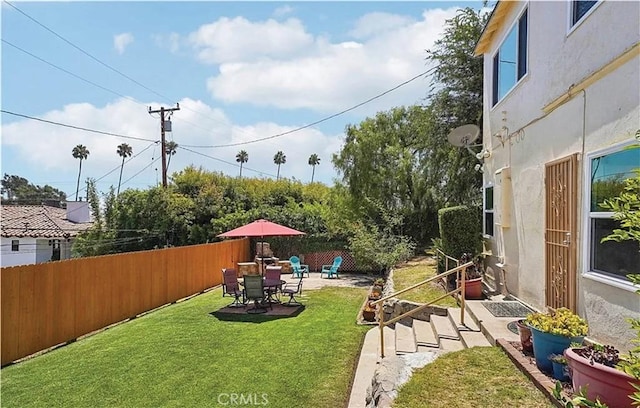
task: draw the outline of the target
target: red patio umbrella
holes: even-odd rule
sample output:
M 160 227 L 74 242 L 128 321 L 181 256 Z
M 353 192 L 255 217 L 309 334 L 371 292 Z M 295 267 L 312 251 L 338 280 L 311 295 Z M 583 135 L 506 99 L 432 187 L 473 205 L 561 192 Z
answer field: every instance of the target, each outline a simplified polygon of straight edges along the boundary
M 293 236 L 306 235 L 305 233 L 264 219 L 260 219 L 253 222 L 218 235 L 218 237 L 223 237 L 227 238 L 234 237 L 258 237 L 263 238 L 267 236 Z M 264 260 L 262 257 L 260 261 L 264 264 Z M 262 245 L 265 243 L 262 240 Z
M 305 235 L 305 233 L 285 226 L 262 219 L 260 219 L 253 222 L 237 228 L 218 235 L 218 237 L 254 237 L 277 236 L 288 236 Z

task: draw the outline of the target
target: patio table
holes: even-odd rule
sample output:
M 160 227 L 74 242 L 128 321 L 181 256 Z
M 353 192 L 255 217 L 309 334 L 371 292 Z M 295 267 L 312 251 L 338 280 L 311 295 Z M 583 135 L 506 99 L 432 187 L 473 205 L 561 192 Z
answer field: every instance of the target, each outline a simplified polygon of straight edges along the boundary
M 266 299 L 267 303 L 279 303 L 278 299 L 274 297 L 286 282 L 285 280 L 273 279 L 264 279 L 263 284 L 264 288 L 267 292 L 268 295 Z

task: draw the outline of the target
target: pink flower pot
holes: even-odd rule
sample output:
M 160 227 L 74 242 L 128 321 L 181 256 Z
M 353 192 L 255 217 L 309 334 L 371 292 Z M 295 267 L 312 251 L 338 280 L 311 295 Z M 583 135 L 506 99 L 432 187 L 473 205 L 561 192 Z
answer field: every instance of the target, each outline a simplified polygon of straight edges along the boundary
M 631 400 L 628 396 L 635 391 L 631 383 L 640 385 L 640 382 L 622 371 L 597 363 L 591 365 L 589 360 L 577 354 L 571 348 L 567 348 L 564 353 L 568 364 L 572 372 L 571 376 L 574 392 L 578 392 L 579 388 L 587 385 L 587 397 L 593 401 L 597 397 L 610 408 L 626 408 L 631 407 Z

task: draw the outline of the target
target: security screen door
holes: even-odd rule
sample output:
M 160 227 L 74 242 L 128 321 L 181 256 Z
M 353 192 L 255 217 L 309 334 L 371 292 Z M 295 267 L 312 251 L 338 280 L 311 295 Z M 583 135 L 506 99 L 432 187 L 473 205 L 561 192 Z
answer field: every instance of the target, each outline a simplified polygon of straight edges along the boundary
M 546 305 L 554 308 L 565 307 L 576 312 L 576 226 L 578 153 L 545 164 L 545 266 L 546 283 L 545 287 L 546 297 Z

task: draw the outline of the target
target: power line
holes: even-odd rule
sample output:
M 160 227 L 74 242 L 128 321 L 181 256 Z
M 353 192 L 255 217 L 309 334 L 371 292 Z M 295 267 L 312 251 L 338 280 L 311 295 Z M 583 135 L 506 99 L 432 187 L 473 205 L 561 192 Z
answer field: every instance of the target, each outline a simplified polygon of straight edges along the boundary
M 2 0 L 8 5 L 26 17 L 46 30 L 66 43 L 103 66 L 123 77 L 166 101 L 170 101 L 170 98 L 152 89 L 108 64 L 86 51 L 36 19 L 20 9 L 7 0 Z M 189 108 L 188 106 L 184 108 L 216 122 L 223 123 L 223 122 L 200 112 Z M 180 119 L 195 126 L 200 127 L 183 119 Z
M 99 134 L 116 137 L 129 139 L 141 141 L 149 141 L 155 143 L 158 141 L 150 139 L 136 137 L 103 131 L 88 128 L 72 125 L 62 123 L 48 120 L 23 114 L 5 110 L 0 108 L 0 112 L 11 115 L 28 119 L 42 122 L 58 126 Z
M 159 141 L 154 141 L 146 147 L 144 149 L 130 157 L 129 159 L 125 161 L 125 164 L 129 163 L 129 162 L 137 157 L 147 150 L 152 146 L 157 144 L 158 142 Z M 121 165 L 118 165 L 108 172 L 95 180 L 95 182 L 101 181 L 103 179 L 121 167 Z M 84 191 L 86 191 L 86 186 L 85 186 L 79 190 L 79 192 Z M 128 179 L 127 181 L 131 180 L 135 175 L 134 176 Z M 123 184 L 125 183 L 121 183 L 121 185 Z
M 148 169 L 148 168 L 162 158 L 160 157 L 154 160 L 135 174 L 120 184 L 122 185 L 126 184 L 126 183 L 140 174 L 145 170 Z
M 145 105 L 133 98 L 122 94 L 118 92 L 111 89 L 105 87 L 92 81 L 82 77 L 68 70 L 50 62 L 20 47 L 4 39 L 1 39 L 2 42 L 32 57 L 48 65 L 89 84 L 120 97 L 127 99 L 139 104 Z
M 182 146 L 183 145 L 179 145 L 177 148 L 182 149 L 201 156 L 214 160 L 239 168 L 240 167 L 238 164 L 231 162 L 215 157 L 196 151 L 190 149 Z M 273 177 L 276 177 L 276 175 L 267 173 L 268 172 L 260 171 L 243 166 L 242 169 L 252 171 L 256 173 L 263 174 Z
M 284 132 L 262 138 L 241 142 L 219 145 L 204 146 L 200 145 L 183 145 L 184 147 L 199 148 L 216 148 L 229 147 L 243 145 L 281 137 L 290 134 L 300 131 L 324 122 L 356 109 L 381 97 L 403 86 L 408 84 L 421 77 L 431 72 L 441 65 L 437 65 L 424 72 L 421 73 L 405 81 L 398 85 L 351 107 L 303 126 Z

